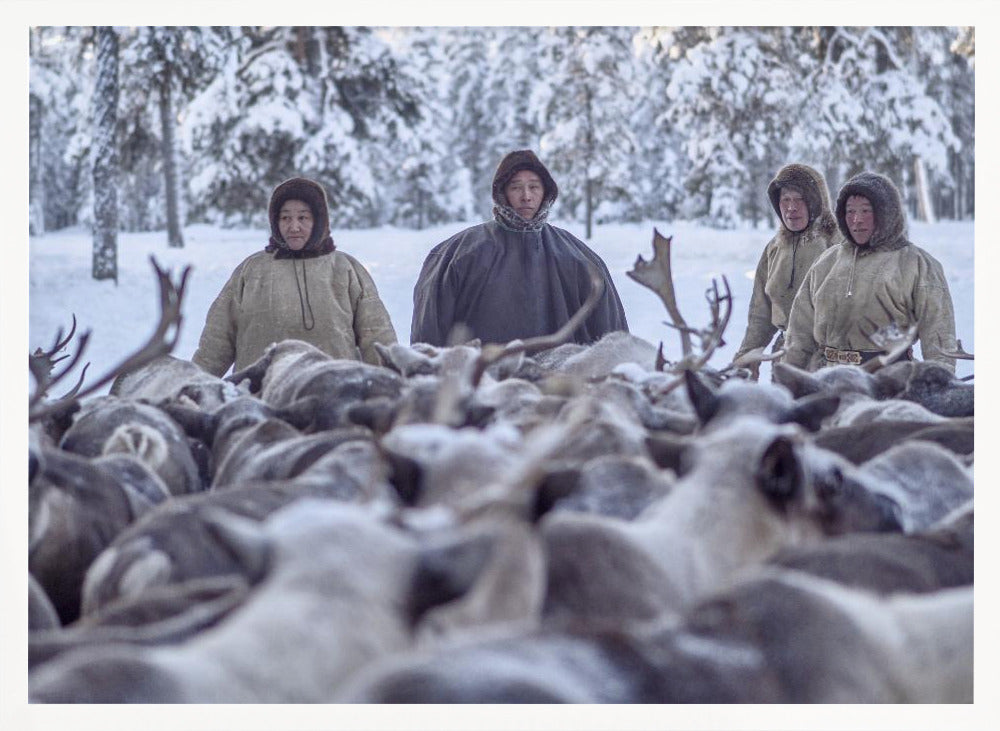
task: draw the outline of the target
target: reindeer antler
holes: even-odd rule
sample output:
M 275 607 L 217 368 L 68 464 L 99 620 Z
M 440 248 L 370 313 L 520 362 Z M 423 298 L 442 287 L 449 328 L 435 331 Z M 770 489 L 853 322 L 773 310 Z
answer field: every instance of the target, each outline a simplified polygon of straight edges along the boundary
M 76 365 L 83 353 L 90 335 L 89 331 L 82 334 L 77 344 L 76 351 L 68 364 L 57 374 L 53 375 L 54 365 L 66 359 L 69 354 L 58 357 L 53 357 L 70 343 L 75 333 L 77 325 L 75 314 L 72 314 L 72 325 L 68 334 L 63 339 L 62 328 L 58 330 L 52 347 L 44 352 L 40 347 L 29 355 L 29 369 L 36 382 L 35 390 L 29 398 L 29 411 L 43 399 L 52 387 L 63 379 Z M 60 400 L 72 397 L 79 388 L 89 363 L 84 368 L 79 381 L 69 393 L 63 396 Z
M 956 339 L 956 349 L 947 350 L 940 346 L 942 345 L 942 339 L 940 335 L 938 337 L 939 351 L 943 355 L 947 357 L 964 360 L 974 360 L 974 355 L 965 351 L 963 347 L 960 339 Z
M 54 363 L 50 357 L 67 343 L 75 330 L 75 316 L 73 329 L 65 339 L 61 339 L 61 328 L 57 335 L 56 342 L 57 347 L 40 355 L 36 352 L 31 358 L 39 357 L 43 359 L 33 361 L 29 359 L 29 365 L 39 385 L 29 401 L 29 421 L 33 422 L 51 414 L 64 410 L 68 405 L 93 393 L 119 375 L 140 367 L 163 355 L 170 353 L 176 345 L 180 330 L 182 301 L 191 266 L 183 268 L 178 284 L 174 284 L 169 273 L 162 269 L 151 254 L 150 261 L 157 275 L 160 292 L 160 319 L 154 332 L 143 345 L 83 391 L 79 391 L 86 368 L 76 386 L 67 394 L 57 401 L 38 408 L 34 408 L 52 385 L 64 377 L 80 358 L 90 335 L 89 331 L 80 336 L 76 353 L 70 364 L 56 376 L 40 380 L 38 374 L 44 366 L 47 353 L 49 363 Z
M 722 337 L 732 313 L 732 293 L 726 277 L 722 276 L 724 292 L 720 292 L 718 282 L 713 279 L 711 287 L 707 289 L 705 294 L 711 314 L 711 321 L 706 328 L 693 328 L 688 325 L 681 314 L 676 299 L 675 286 L 672 278 L 671 253 L 672 237 L 664 237 L 654 228 L 653 242 L 654 256 L 648 263 L 640 254 L 627 276 L 655 292 L 664 304 L 671 318 L 671 322 L 664 323 L 680 332 L 682 358 L 670 368 L 672 372 L 679 373 L 685 370 L 697 370 L 704 366 L 718 347 L 724 343 Z M 661 371 L 666 363 L 662 356 L 662 342 L 656 368 Z M 699 339 L 700 352 L 695 354 L 693 344 L 693 336 Z
M 691 332 L 680 312 L 676 302 L 674 285 L 672 277 L 671 258 L 672 237 L 664 237 L 654 228 L 652 245 L 654 252 L 653 258 L 648 262 L 639 254 L 632 269 L 626 273 L 632 279 L 650 289 L 660 297 L 670 315 L 672 324 L 680 333 L 683 357 L 687 357 L 692 352 Z
M 778 360 L 786 354 L 786 349 L 782 348 L 769 354 L 763 353 L 767 345 L 754 348 L 735 359 L 723 368 L 719 370 L 720 375 L 736 368 L 748 368 L 761 363 Z
M 919 323 L 915 322 L 902 331 L 896 323 L 893 314 L 882 298 L 878 296 L 877 301 L 889 319 L 889 324 L 880 328 L 874 321 L 865 316 L 865 320 L 872 329 L 867 332 L 859 327 L 862 333 L 882 350 L 884 355 L 878 356 L 861 365 L 861 368 L 870 373 L 875 371 L 896 361 L 906 353 L 917 339 Z

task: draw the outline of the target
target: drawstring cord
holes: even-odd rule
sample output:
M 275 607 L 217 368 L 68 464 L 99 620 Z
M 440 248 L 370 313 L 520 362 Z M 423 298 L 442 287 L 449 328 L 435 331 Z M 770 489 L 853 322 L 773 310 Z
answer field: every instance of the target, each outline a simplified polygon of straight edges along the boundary
M 853 288 L 853 277 L 854 279 L 856 261 L 858 253 L 858 249 L 857 245 L 855 245 L 848 287 L 848 290 L 846 294 L 847 297 L 851 297 Z
M 315 321 L 308 294 L 308 289 L 306 279 L 306 268 L 304 260 L 302 269 L 303 281 L 301 285 L 299 284 L 298 271 L 295 265 L 296 259 L 292 259 L 293 270 L 298 291 L 304 329 L 308 331 L 313 329 L 315 325 Z M 307 322 L 306 313 L 307 307 L 310 322 Z M 305 288 L 305 297 L 303 301 L 303 288 Z
M 799 237 L 796 237 L 792 245 L 793 247 L 791 267 L 791 274 L 790 279 L 788 285 L 788 289 L 792 289 L 793 287 L 795 275 L 795 258 L 799 241 Z

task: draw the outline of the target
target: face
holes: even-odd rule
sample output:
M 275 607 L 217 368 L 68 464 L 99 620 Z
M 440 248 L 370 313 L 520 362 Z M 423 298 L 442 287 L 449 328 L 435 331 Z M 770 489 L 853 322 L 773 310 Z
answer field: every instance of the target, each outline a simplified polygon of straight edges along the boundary
M 283 239 L 289 248 L 294 251 L 298 251 L 304 248 L 312 232 L 314 221 L 310 207 L 303 201 L 291 199 L 283 204 L 279 212 L 278 229 Z
M 541 179 L 536 173 L 529 170 L 520 170 L 508 182 L 503 190 L 509 205 L 518 213 L 521 218 L 527 220 L 532 220 L 539 209 L 544 197 L 544 186 Z
M 866 245 L 870 240 L 876 229 L 874 212 L 869 200 L 862 196 L 850 196 L 847 200 L 845 214 L 846 221 L 848 229 L 855 243 L 859 245 Z
M 806 228 L 809 222 L 809 214 L 808 207 L 801 193 L 793 188 L 783 187 L 780 192 L 779 203 L 779 208 L 784 225 L 792 232 L 799 232 Z

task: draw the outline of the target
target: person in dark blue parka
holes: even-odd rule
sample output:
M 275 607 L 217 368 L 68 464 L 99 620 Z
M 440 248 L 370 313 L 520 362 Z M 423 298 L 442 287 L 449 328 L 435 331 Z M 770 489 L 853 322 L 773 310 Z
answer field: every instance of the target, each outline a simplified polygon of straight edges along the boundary
M 465 229 L 433 248 L 426 258 L 414 290 L 414 307 L 410 341 L 442 346 L 478 337 L 483 343 L 501 343 L 554 333 L 572 317 L 585 301 L 591 288 L 587 262 L 595 263 L 605 280 L 605 291 L 595 310 L 571 337 L 577 343 L 588 344 L 613 331 L 629 331 L 624 311 L 606 265 L 596 253 L 567 231 L 547 223 L 548 213 L 558 194 L 558 187 L 548 171 L 531 150 L 518 150 L 506 155 L 497 168 L 492 187 L 494 220 Z

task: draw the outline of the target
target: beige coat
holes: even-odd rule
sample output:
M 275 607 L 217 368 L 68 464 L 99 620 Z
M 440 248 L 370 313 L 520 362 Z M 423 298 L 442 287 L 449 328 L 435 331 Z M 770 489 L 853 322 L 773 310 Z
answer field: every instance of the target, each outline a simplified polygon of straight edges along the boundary
M 747 329 L 742 342 L 734 356 L 734 360 L 754 348 L 768 346 L 777 331 L 787 329 L 789 315 L 793 301 L 810 267 L 827 248 L 842 240 L 830 209 L 829 194 L 825 180 L 819 172 L 805 165 L 791 164 L 781 169 L 768 186 L 768 196 L 779 219 L 779 231 L 766 245 L 757 266 L 749 308 Z M 802 232 L 792 232 L 781 221 L 781 213 L 778 204 L 781 188 L 789 184 L 800 190 L 809 208 L 810 222 Z
M 260 358 L 271 343 L 291 338 L 307 341 L 335 358 L 358 359 L 377 365 L 382 363 L 373 343 L 388 345 L 396 342 L 396 336 L 387 311 L 380 299 L 372 278 L 356 259 L 339 251 L 310 258 L 276 258 L 273 252 L 262 251 L 249 257 L 238 266 L 209 310 L 199 344 L 192 360 L 209 373 L 221 376 L 235 363 L 235 370 L 241 370 Z
M 846 183 L 838 198 L 837 219 L 846 241 L 826 251 L 810 270 L 792 308 L 786 342 L 786 363 L 812 370 L 824 365 L 823 348 L 827 346 L 842 350 L 879 351 L 879 346 L 864 334 L 894 323 L 901 329 L 918 322 L 918 334 L 924 359 L 937 361 L 954 370 L 954 360 L 943 355 L 940 350 L 956 348 L 954 309 L 942 266 L 935 258 L 907 240 L 899 193 L 887 178 L 869 173 L 863 173 Z M 854 245 L 844 221 L 845 200 L 854 194 L 869 197 L 875 211 L 876 233 L 867 245 Z

